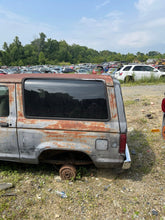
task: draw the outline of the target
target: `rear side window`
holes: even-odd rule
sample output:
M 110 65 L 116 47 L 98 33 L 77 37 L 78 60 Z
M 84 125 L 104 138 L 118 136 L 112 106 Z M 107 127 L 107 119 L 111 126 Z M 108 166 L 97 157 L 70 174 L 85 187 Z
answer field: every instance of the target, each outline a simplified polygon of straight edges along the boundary
M 144 71 L 152 71 L 150 72 L 154 71 L 154 68 L 153 68 L 149 66 L 144 66 L 143 70 L 144 68 Z
M 143 66 L 135 66 L 133 69 L 133 71 L 144 71 L 143 68 Z
M 122 70 L 125 71 L 129 71 L 131 68 L 131 66 L 127 66 Z
M 9 91 L 7 87 L 5 86 L 0 86 L 0 117 L 5 117 L 9 116 Z
M 26 116 L 33 117 L 48 118 L 50 117 L 66 119 L 74 119 L 103 120 L 107 120 L 109 115 L 108 113 L 107 100 L 107 96 L 105 87 L 104 82 L 100 81 L 84 80 L 58 79 L 26 79 L 24 82 L 24 111 Z

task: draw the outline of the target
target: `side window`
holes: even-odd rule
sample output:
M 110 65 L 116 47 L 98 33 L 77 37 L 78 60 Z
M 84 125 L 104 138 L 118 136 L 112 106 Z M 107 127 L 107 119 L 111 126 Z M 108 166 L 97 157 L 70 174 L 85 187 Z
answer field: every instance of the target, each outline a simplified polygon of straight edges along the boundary
M 149 66 L 144 66 L 144 71 L 150 71 L 150 72 L 154 71 L 154 68 L 153 68 Z
M 129 71 L 131 68 L 131 66 L 127 66 L 122 70 L 125 71 Z
M 7 87 L 5 86 L 0 86 L 0 117 L 5 117 L 9 116 L 9 91 Z
M 133 71 L 142 71 L 142 66 L 135 66 L 133 69 Z
M 59 79 L 27 79 L 24 83 L 24 112 L 27 117 L 52 118 L 76 119 L 101 120 L 106 120 L 109 118 L 109 114 L 106 89 L 103 81 L 81 80 Z

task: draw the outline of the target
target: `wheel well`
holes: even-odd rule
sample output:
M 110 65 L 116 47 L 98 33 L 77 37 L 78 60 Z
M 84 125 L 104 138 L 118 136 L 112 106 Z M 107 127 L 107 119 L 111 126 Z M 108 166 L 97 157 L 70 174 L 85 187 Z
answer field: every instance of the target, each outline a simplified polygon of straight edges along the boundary
M 165 80 L 163 79 L 165 79 L 165 75 L 161 75 L 160 78 L 161 79 Z
M 39 162 L 43 162 L 48 163 L 60 165 L 65 164 L 82 165 L 91 164 L 93 163 L 91 159 L 88 155 L 83 152 L 76 151 L 58 150 L 46 150 L 42 152 L 39 157 Z
M 134 81 L 134 77 L 130 75 L 128 75 L 124 78 L 124 82 L 127 82 Z

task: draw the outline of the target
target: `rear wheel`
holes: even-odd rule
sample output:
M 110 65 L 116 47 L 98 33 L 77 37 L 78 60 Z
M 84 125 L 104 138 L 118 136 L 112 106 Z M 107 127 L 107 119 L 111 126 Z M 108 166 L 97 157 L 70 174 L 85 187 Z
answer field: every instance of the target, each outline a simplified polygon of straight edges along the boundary
M 160 76 L 160 80 L 164 82 L 165 80 L 165 75 L 161 75 L 163 76 Z
M 76 170 L 75 166 L 68 164 L 69 165 L 64 165 L 60 168 L 59 173 L 60 176 L 62 180 L 74 180 L 76 177 Z
M 132 76 L 126 76 L 124 80 L 124 84 L 125 83 L 133 82 L 134 80 Z

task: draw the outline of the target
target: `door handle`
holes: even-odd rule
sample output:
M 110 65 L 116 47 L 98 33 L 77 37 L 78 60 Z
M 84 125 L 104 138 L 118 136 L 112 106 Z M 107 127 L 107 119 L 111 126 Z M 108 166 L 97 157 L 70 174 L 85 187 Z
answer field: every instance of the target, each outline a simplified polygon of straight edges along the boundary
M 9 124 L 6 122 L 1 122 L 0 125 L 0 127 L 9 127 Z

